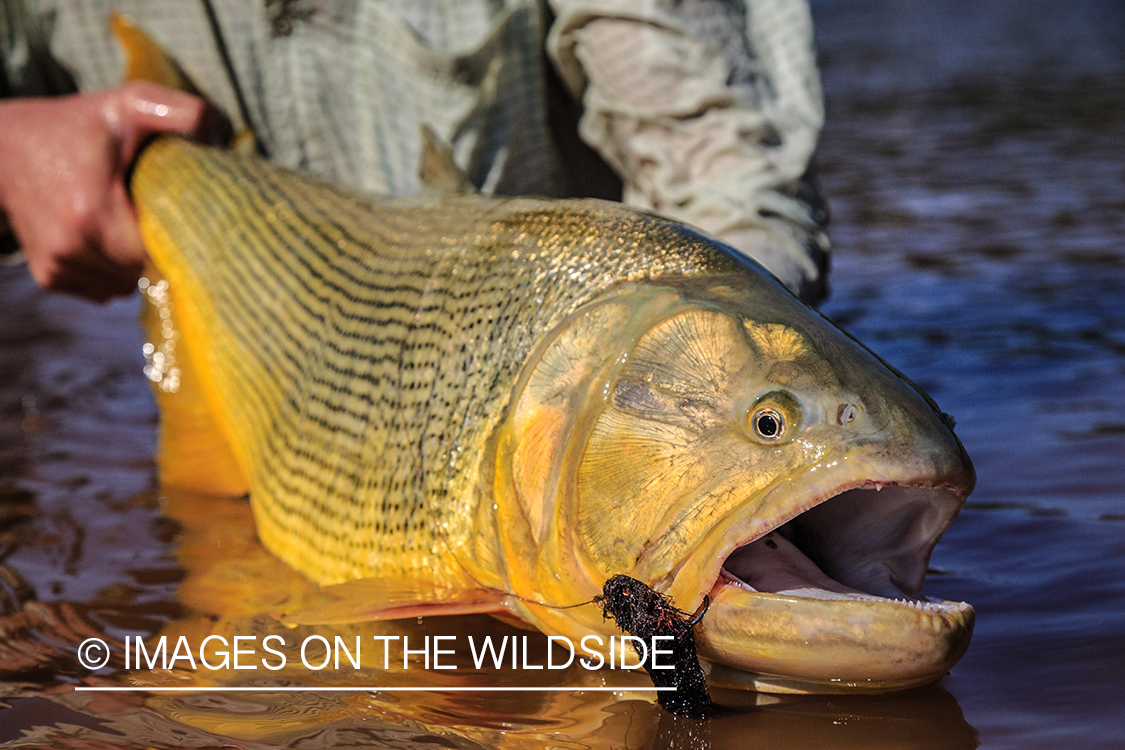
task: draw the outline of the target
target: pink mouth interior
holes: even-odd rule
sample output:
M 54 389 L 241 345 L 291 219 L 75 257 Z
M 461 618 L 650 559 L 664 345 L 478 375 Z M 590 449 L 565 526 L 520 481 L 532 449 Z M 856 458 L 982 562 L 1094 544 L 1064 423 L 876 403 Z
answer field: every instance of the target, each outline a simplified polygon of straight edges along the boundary
M 723 564 L 722 578 L 755 591 L 775 593 L 788 592 L 803 596 L 834 595 L 916 600 L 922 597 L 921 589 L 932 550 L 961 507 L 962 499 L 955 492 L 939 487 L 870 486 L 848 490 L 820 504 L 757 539 L 736 549 Z

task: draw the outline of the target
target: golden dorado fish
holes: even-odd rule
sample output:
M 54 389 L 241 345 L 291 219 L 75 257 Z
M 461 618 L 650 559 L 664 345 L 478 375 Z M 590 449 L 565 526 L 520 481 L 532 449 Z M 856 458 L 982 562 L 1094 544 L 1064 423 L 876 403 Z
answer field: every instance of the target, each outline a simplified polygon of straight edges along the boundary
M 556 608 L 590 600 L 613 574 L 628 574 L 667 594 L 686 612 L 712 601 L 696 634 L 713 682 L 787 691 L 884 690 L 932 681 L 948 670 L 968 646 L 974 611 L 966 604 L 927 600 L 920 592 L 930 553 L 974 486 L 973 467 L 945 417 L 918 388 L 730 248 L 683 225 L 615 204 L 427 192 L 406 201 L 359 197 L 261 161 L 162 138 L 140 155 L 130 185 L 155 273 L 149 283 L 150 375 L 161 383 L 163 481 L 203 492 L 249 493 L 261 540 L 272 552 L 341 598 L 320 612 L 293 614 L 294 621 L 337 621 L 473 612 L 502 613 L 571 640 L 614 632 L 597 607 Z
M 602 201 L 486 197 L 467 193 L 449 162 L 431 148 L 423 165 L 436 189 L 405 200 L 360 197 L 255 159 L 162 137 L 141 152 L 130 187 L 153 269 L 145 281 L 148 368 L 162 412 L 160 466 L 164 483 L 207 493 L 248 494 L 263 545 L 339 598 L 313 612 L 287 613 L 290 622 L 334 622 L 476 612 L 511 617 L 572 641 L 617 632 L 590 601 L 614 574 L 639 578 L 688 612 L 711 600 L 696 636 L 712 683 L 779 691 L 889 690 L 934 681 L 967 649 L 975 614 L 969 604 L 927 600 L 920 592 L 930 553 L 974 486 L 974 471 L 946 416 L 918 388 L 789 292 L 772 276 L 719 242 L 676 222 Z M 178 70 L 146 35 L 118 16 L 113 25 L 128 54 L 128 75 L 174 84 Z

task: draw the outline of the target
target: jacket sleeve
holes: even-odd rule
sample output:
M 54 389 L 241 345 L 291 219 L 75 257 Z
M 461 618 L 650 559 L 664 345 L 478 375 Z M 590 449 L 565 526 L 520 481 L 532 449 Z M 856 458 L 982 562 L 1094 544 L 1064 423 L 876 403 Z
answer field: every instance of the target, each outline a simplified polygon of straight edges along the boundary
M 624 202 L 690 223 L 715 234 L 741 252 L 759 261 L 802 297 L 814 302 L 823 296 L 828 246 L 823 227 L 827 217 L 808 171 L 823 119 L 823 107 L 813 45 L 811 16 L 803 0 L 551 0 L 556 17 L 548 38 L 548 51 L 568 89 L 583 102 L 580 136 L 606 159 L 624 181 Z

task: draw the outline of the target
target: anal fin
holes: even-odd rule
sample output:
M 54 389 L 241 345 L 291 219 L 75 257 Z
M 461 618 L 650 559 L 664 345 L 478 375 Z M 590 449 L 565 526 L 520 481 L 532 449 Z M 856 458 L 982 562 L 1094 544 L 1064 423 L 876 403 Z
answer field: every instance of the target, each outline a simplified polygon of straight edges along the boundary
M 482 588 L 457 588 L 438 586 L 431 581 L 408 578 L 366 578 L 323 588 L 324 599 L 297 611 L 273 614 L 275 618 L 288 626 L 322 624 L 338 624 L 429 616 L 504 612 L 507 595 L 499 591 Z

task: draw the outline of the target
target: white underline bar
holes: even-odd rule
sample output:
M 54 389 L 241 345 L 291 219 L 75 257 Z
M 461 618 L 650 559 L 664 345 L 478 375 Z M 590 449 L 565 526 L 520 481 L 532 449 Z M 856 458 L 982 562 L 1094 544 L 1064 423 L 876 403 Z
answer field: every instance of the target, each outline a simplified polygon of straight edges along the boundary
M 608 687 L 604 686 L 584 687 L 541 687 L 537 686 L 521 687 L 472 686 L 428 687 L 395 687 L 381 686 L 347 687 L 284 686 L 268 687 L 235 686 L 201 687 L 177 687 L 155 686 L 151 687 L 111 686 L 76 686 L 75 691 L 118 692 L 316 692 L 520 692 L 643 692 L 676 691 L 676 687 Z

